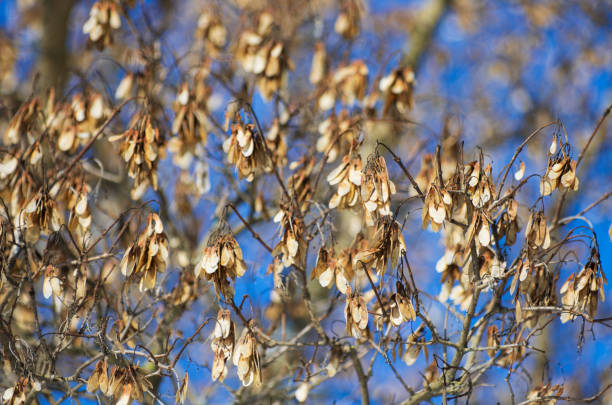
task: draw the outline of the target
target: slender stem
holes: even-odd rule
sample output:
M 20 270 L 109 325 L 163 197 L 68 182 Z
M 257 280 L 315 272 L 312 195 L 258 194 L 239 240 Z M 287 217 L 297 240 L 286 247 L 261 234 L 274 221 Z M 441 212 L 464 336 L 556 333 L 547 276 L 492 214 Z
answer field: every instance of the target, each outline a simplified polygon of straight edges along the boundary
M 544 129 L 549 126 L 556 124 L 556 122 L 551 122 L 540 127 L 533 132 L 519 145 L 510 161 L 506 167 L 499 187 L 497 196 L 495 200 L 499 200 L 503 187 L 504 187 L 507 176 L 516 159 L 530 140 L 538 134 Z
M 351 350 L 350 355 L 359 381 L 361 392 L 361 405 L 369 405 L 370 402 L 369 397 L 369 393 L 367 385 L 368 379 L 364 372 L 363 368 L 355 350 Z
M 271 253 L 273 250 L 270 246 L 266 244 L 266 243 L 260 236 L 242 216 L 237 209 L 232 203 L 228 203 L 226 206 L 231 208 L 236 214 L 255 239 L 259 241 L 262 246 L 269 252 Z
M 405 166 L 402 161 L 388 146 L 381 142 L 377 142 L 377 145 L 383 146 L 392 156 L 394 160 L 402 170 L 409 180 L 419 196 L 424 202 L 425 197 L 414 178 L 409 172 Z
M 600 128 L 603 123 L 612 110 L 612 105 L 610 105 L 604 112 L 602 116 L 598 122 L 595 128 L 581 152 L 577 160 L 576 167 L 580 166 L 581 161 L 593 140 Z

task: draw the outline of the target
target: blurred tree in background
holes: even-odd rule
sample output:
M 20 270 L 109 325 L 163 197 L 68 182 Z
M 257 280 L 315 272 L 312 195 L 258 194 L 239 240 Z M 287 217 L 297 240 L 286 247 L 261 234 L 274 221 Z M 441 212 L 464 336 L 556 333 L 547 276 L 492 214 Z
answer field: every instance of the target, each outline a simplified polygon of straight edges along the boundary
M 612 97 L 612 3 L 573 1 L 387 0 L 229 1 L 155 0 L 11 0 L 0 3 L 0 136 L 0 391 L 2 404 L 59 403 L 312 403 L 363 404 L 470 403 L 612 403 L 612 315 L 605 272 L 612 257 L 610 218 L 612 187 L 612 141 L 608 122 Z

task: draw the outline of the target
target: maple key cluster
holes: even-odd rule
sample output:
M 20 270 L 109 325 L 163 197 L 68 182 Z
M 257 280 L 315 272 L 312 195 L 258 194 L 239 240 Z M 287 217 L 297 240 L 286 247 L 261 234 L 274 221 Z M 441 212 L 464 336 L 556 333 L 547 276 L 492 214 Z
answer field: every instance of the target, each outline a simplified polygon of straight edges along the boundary
M 270 99 L 280 88 L 287 79 L 287 71 L 293 69 L 293 65 L 291 61 L 287 56 L 284 43 L 275 39 L 273 33 L 277 26 L 271 13 L 264 12 L 259 15 L 255 29 L 247 29 L 241 35 L 238 42 L 236 54 L 237 60 L 241 62 L 243 69 L 247 72 L 255 74 L 258 86 L 261 93 L 265 99 Z
M 204 249 L 201 262 L 197 267 L 195 271 L 195 276 L 198 277 L 203 269 L 207 280 L 212 280 L 215 286 L 215 289 L 218 296 L 222 295 L 231 299 L 234 295 L 234 291 L 230 281 L 234 281 L 238 277 L 243 276 L 247 268 L 243 258 L 242 250 L 227 228 L 227 225 L 223 224 L 210 235 L 207 245 Z
M 151 388 L 151 384 L 144 376 L 144 372 L 141 368 L 130 365 L 126 367 L 116 366 L 109 367 L 106 359 L 97 362 L 93 372 L 87 382 L 87 391 L 92 393 L 99 390 L 107 396 L 115 399 L 118 405 L 129 404 L 132 400 L 143 401 L 145 391 Z
M 154 128 L 148 115 L 142 114 L 133 117 L 134 125 L 123 134 L 109 138 L 110 142 L 121 141 L 120 148 L 120 153 L 122 157 L 126 162 L 129 176 L 134 179 L 134 183 L 131 192 L 132 199 L 137 200 L 141 198 L 150 185 L 157 191 L 158 185 L 157 167 L 159 162 L 165 156 L 165 142 L 163 137 L 158 128 Z
M 587 149 L 575 150 L 557 126 L 543 164 L 531 163 L 521 152 L 526 144 L 548 135 L 536 131 L 504 161 L 486 151 L 463 149 L 462 134 L 444 123 L 438 146 L 395 139 L 411 124 L 417 83 L 413 68 L 391 56 L 384 66 L 340 51 L 324 35 L 359 45 L 365 11 L 359 0 L 342 0 L 333 25 L 303 42 L 295 39 L 304 27 L 275 8 L 261 9 L 254 2 L 228 10 L 222 1 L 207 5 L 197 20 L 188 53 L 177 54 L 148 20 L 135 24 L 131 1 L 96 1 L 82 25 L 83 40 L 117 59 L 115 76 L 99 87 L 95 80 L 85 80 L 61 98 L 54 90 L 28 97 L 6 122 L 0 157 L 0 347 L 4 363 L 0 372 L 3 404 L 29 404 L 37 396 L 64 390 L 67 397 L 104 398 L 126 405 L 133 401 L 163 402 L 169 386 L 179 404 L 202 392 L 189 388 L 189 373 L 216 382 L 212 392 L 226 389 L 241 402 L 266 403 L 294 397 L 303 403 L 327 381 L 355 369 L 363 399 L 379 355 L 409 394 L 406 401 L 427 401 L 436 396 L 467 396 L 490 367 L 502 367 L 512 376 L 534 352 L 533 338 L 554 320 L 596 322 L 606 282 L 597 236 L 583 214 L 565 216 L 564 201 L 584 188 L 580 163 Z M 563 386 L 545 384 L 529 386 L 528 401 L 561 396 Z M 404 143 L 422 152 L 420 169 L 412 176 L 414 156 L 403 150 Z M 65 374 L 67 351 L 84 365 Z M 403 374 L 419 376 L 415 388 L 405 383 Z M 309 14 L 307 24 L 328 24 Z M 409 371 L 394 368 L 398 357 Z M 444 322 L 440 322 L 439 307 L 447 309 Z M 440 282 L 432 289 L 426 281 L 431 278 Z M 441 241 L 439 254 L 430 240 Z M 421 253 L 414 246 L 431 245 Z M 141 25 L 148 35 L 137 35 Z
M 121 12 L 120 5 L 113 1 L 102 1 L 94 3 L 90 12 L 89 18 L 83 26 L 83 33 L 88 34 L 90 42 L 96 46 L 99 50 L 103 50 L 105 47 L 113 44 L 113 40 L 112 31 L 120 29 L 121 25 Z

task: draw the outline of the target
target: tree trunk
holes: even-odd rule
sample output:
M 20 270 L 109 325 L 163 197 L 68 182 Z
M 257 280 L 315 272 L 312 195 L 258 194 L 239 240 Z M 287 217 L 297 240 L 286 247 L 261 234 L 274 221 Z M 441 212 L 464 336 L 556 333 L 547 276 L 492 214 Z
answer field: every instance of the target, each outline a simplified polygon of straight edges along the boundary
M 68 32 L 70 15 L 74 4 L 74 0 L 40 0 L 42 8 L 42 25 L 43 29 L 41 43 L 40 80 L 40 88 L 45 91 L 53 86 L 60 95 L 64 88 L 68 74 L 68 52 L 66 46 L 66 41 Z

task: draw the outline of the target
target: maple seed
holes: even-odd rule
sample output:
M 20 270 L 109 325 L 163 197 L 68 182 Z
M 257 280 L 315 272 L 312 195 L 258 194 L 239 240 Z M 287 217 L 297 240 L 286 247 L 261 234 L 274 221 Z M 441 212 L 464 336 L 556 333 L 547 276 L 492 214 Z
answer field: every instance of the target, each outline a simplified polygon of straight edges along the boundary
M 203 269 L 206 279 L 213 282 L 217 296 L 221 294 L 227 298 L 232 298 L 234 294 L 233 288 L 230 282 L 244 275 L 247 267 L 244 261 L 242 251 L 240 247 L 229 231 L 225 224 L 221 223 L 217 229 L 211 233 L 207 245 L 204 249 L 200 263 L 195 267 L 195 276 L 199 277 Z
M 162 221 L 156 213 L 150 213 L 147 219 L 147 225 L 144 231 L 134 243 L 126 250 L 121 262 L 120 266 L 122 274 L 130 280 L 134 279 L 140 281 L 140 290 L 150 289 L 154 287 L 157 279 L 157 274 L 165 271 L 169 259 L 168 240 L 164 231 Z
M 367 327 L 368 325 L 368 312 L 366 302 L 361 294 L 356 293 L 352 293 L 350 287 L 348 287 L 347 291 L 345 307 L 344 311 L 346 323 L 346 332 L 348 336 L 356 337 L 358 338 L 368 336 L 370 332 Z
M 214 353 L 213 363 L 211 371 L 211 377 L 213 381 L 223 381 L 228 374 L 227 362 L 233 354 L 235 342 L 235 325 L 231 319 L 229 310 L 220 309 L 218 313 L 214 329 L 211 338 L 211 347 Z
M 83 25 L 82 30 L 84 34 L 88 34 L 90 43 L 95 45 L 98 50 L 102 50 L 113 43 L 112 31 L 117 30 L 121 27 L 120 8 L 119 4 L 112 1 L 100 1 L 93 4 L 87 21 Z
M 240 337 L 236 345 L 233 356 L 233 363 L 237 368 L 237 374 L 243 386 L 249 386 L 252 384 L 256 386 L 261 386 L 262 380 L 259 355 L 257 348 L 256 339 L 248 327 L 245 327 L 242 332 Z

